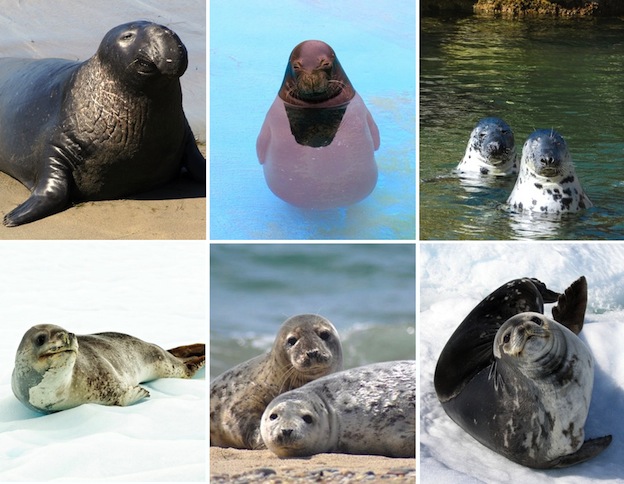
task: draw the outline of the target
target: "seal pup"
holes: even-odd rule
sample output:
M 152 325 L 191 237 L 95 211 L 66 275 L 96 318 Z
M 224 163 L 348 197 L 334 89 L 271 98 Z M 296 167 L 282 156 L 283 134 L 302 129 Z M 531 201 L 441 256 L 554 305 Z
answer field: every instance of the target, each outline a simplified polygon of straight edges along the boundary
M 353 87 L 331 47 L 322 41 L 308 40 L 297 45 L 291 53 L 280 90 L 266 116 L 256 143 L 257 155 L 270 190 L 281 199 L 293 205 L 304 208 L 325 209 L 348 206 L 366 198 L 375 187 L 378 173 L 374 155 L 380 144 L 379 130 L 362 99 Z
M 518 163 L 514 135 L 512 129 L 503 119 L 495 117 L 487 117 L 479 120 L 471 133 L 464 156 L 457 166 L 456 171 L 461 177 L 479 177 L 483 175 L 497 176 L 501 177 L 513 175 L 518 172 Z
M 523 146 L 519 174 L 512 192 L 507 201 L 508 205 L 515 211 L 521 212 L 526 211 L 545 213 L 575 212 L 592 206 L 591 202 L 585 193 L 575 172 L 571 156 L 564 138 L 554 130 L 540 129 L 532 133 Z
M 166 27 L 145 21 L 137 21 L 115 27 L 106 34 L 94 56 L 83 62 L 55 59 L 0 58 L 0 170 L 18 180 L 31 191 L 30 198 L 3 217 L 5 226 L 15 226 L 34 221 L 63 210 L 72 202 L 120 198 L 151 189 L 170 181 L 184 168 L 198 181 L 205 181 L 206 162 L 198 149 L 182 108 L 182 94 L 179 79 L 187 69 L 188 61 L 186 49 L 177 35 Z
M 166 351 L 158 346 L 125 334 L 108 332 L 88 335 L 75 335 L 58 326 L 47 324 L 32 326 L 24 335 L 16 353 L 15 366 L 12 375 L 12 391 L 25 406 L 42 413 L 50 413 L 64 410 L 88 403 L 123 406 L 131 405 L 149 396 L 149 392 L 138 384 L 160 378 L 190 378 L 205 364 L 205 345 L 197 344 L 179 347 Z
M 267 405 L 279 394 L 291 390 L 315 379 L 340 370 L 342 366 L 342 348 L 337 331 L 327 319 L 317 315 L 305 314 L 289 318 L 281 326 L 270 352 L 251 359 L 234 367 L 220 375 L 210 385 L 210 445 L 214 446 L 247 449 L 256 449 L 265 448 L 260 433 L 260 419 Z
M 582 276 L 561 295 L 548 290 L 544 284 L 534 279 L 516 279 L 502 286 L 487 297 L 465 318 L 446 344 L 437 363 L 434 379 L 436 393 L 446 413 L 462 428 L 485 446 L 515 462 L 533 468 L 553 468 L 566 467 L 591 459 L 610 444 L 611 436 L 584 441 L 584 426 L 589 407 L 593 382 L 593 361 L 590 351 L 576 335 L 581 331 L 587 302 L 587 283 Z M 558 302 L 553 311 L 555 321 L 543 315 L 543 302 L 554 302 Z
M 374 364 L 347 370 L 320 378 L 299 388 L 282 394 L 274 399 L 265 410 L 261 423 L 261 435 L 267 447 L 279 457 L 299 457 L 328 452 L 340 453 L 382 455 L 392 457 L 415 457 L 415 432 L 416 424 L 415 405 L 416 367 L 414 361 L 395 361 Z

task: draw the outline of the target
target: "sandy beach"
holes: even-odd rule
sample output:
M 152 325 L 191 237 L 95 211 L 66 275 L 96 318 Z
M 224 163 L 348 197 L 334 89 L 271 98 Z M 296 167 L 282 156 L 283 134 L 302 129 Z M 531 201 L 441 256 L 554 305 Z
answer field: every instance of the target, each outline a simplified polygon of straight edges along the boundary
M 379 456 L 336 454 L 320 454 L 306 458 L 280 459 L 268 450 L 241 450 L 228 448 L 210 447 L 210 482 L 218 483 L 233 482 L 267 482 L 271 483 L 284 482 L 373 482 L 381 479 L 385 482 L 412 483 L 416 481 L 415 459 L 407 458 L 391 458 Z
M 129 199 L 104 201 L 86 202 L 72 206 L 62 212 L 22 226 L 9 228 L 0 224 L 0 239 L 170 239 L 206 239 L 206 186 L 183 175 L 177 179 L 160 188 L 139 194 Z M 30 192 L 23 185 L 4 173 L 0 173 L 0 214 L 4 215 L 28 198 Z M 206 149 L 205 145 L 200 145 L 200 149 L 205 157 Z

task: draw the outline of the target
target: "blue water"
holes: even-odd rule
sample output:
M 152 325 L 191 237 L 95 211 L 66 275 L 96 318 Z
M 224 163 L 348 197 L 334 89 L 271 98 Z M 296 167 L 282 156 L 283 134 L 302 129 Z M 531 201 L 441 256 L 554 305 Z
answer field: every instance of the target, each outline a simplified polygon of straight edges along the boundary
M 270 2 L 236 0 L 229 2 L 212 2 L 210 14 L 210 236 L 212 240 L 327 239 L 415 239 L 415 3 L 408 0 L 392 2 L 360 1 L 306 1 L 278 0 Z M 375 154 L 380 173 L 377 187 L 367 199 L 348 208 L 313 212 L 292 207 L 275 196 L 267 187 L 255 150 L 255 142 L 265 116 L 279 89 L 289 55 L 294 46 L 305 39 L 321 39 L 332 46 L 353 85 L 368 107 L 380 130 L 381 147 Z
M 303 313 L 317 313 L 327 318 L 336 326 L 342 341 L 346 368 L 377 361 L 415 358 L 415 245 L 409 244 L 212 244 L 210 252 L 210 373 L 212 378 L 231 366 L 263 353 L 269 349 L 282 322 L 291 316 Z
M 425 181 L 420 184 L 420 239 L 624 239 L 624 121 L 622 100 L 624 92 L 624 19 L 505 19 L 471 16 L 451 19 L 421 18 L 420 121 L 420 178 Z M 463 155 L 471 131 L 478 119 L 487 116 L 503 117 L 513 128 L 519 152 L 528 135 L 536 128 L 555 129 L 566 139 L 579 179 L 595 207 L 582 213 L 564 217 L 560 220 L 515 216 L 499 208 L 511 191 L 513 183 L 498 183 L 493 187 L 463 186 L 458 179 L 449 176 Z

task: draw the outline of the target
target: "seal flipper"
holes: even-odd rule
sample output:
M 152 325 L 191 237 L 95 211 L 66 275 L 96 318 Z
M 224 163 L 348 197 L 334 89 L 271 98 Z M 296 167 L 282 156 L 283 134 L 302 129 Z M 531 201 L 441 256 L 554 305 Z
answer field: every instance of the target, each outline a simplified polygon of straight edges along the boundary
M 182 346 L 167 350 L 167 351 L 180 360 L 186 367 L 188 371 L 188 377 L 190 378 L 200 369 L 205 365 L 205 344 L 198 344 Z
M 558 299 L 557 304 L 552 310 L 553 318 L 560 323 L 578 335 L 582 329 L 587 305 L 587 282 L 585 276 L 582 276 L 571 284 Z
M 561 468 L 566 467 L 587 461 L 596 456 L 608 447 L 612 440 L 612 435 L 608 435 L 602 437 L 586 440 L 577 452 L 559 458 L 551 462 L 550 468 Z
M 10 227 L 16 226 L 35 221 L 45 217 L 59 212 L 65 209 L 70 203 L 70 188 L 72 181 L 70 172 L 63 163 L 54 156 L 50 156 L 47 161 L 47 165 L 40 175 L 36 184 L 32 190 L 31 196 L 27 200 L 7 214 L 5 216 L 3 220 L 4 225 Z
M 137 403 L 143 399 L 150 396 L 149 392 L 140 386 L 135 386 L 129 388 L 125 393 L 121 395 L 116 405 L 123 406 L 128 406 Z
M 202 182 L 206 182 L 206 160 L 199 150 L 193 133 L 187 121 L 186 120 L 184 145 L 184 149 L 182 157 L 182 164 L 188 171 L 191 176 L 195 181 Z

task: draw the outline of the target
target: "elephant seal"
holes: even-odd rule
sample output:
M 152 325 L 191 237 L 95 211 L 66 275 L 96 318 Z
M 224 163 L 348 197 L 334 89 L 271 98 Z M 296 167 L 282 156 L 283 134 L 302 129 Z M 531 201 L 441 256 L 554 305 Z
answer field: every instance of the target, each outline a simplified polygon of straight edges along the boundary
M 374 155 L 380 144 L 379 130 L 361 97 L 355 91 L 331 47 L 322 41 L 308 40 L 297 45 L 291 54 L 279 92 L 267 114 L 256 142 L 257 156 L 263 168 L 266 181 L 271 191 L 286 202 L 302 208 L 325 209 L 348 206 L 360 201 L 369 195 L 376 185 L 378 173 Z
M 179 347 L 166 351 L 158 346 L 128 335 L 119 333 L 100 333 L 88 335 L 75 335 L 58 326 L 47 324 L 32 326 L 25 334 L 16 352 L 15 367 L 12 374 L 12 390 L 16 397 L 27 407 L 42 413 L 50 413 L 64 410 L 88 403 L 123 406 L 131 405 L 149 396 L 149 392 L 138 384 L 160 378 L 191 378 L 205 363 L 205 345 L 197 344 Z
M 256 449 L 265 448 L 260 433 L 260 420 L 265 408 L 277 395 L 295 388 L 315 379 L 340 370 L 342 366 L 342 348 L 337 331 L 327 319 L 317 315 L 305 314 L 289 318 L 281 326 L 270 352 L 251 359 L 232 368 L 219 376 L 210 385 L 210 445 L 214 446 L 247 449 Z
M 198 149 L 182 108 L 182 95 L 179 79 L 188 67 L 187 51 L 176 34 L 163 26 L 143 21 L 137 21 L 115 27 L 106 34 L 94 56 L 83 62 L 55 59 L 34 59 L 0 58 L 0 170 L 18 180 L 31 191 L 30 198 L 3 217 L 5 226 L 15 226 L 34 221 L 63 210 L 73 201 L 112 199 L 123 197 L 151 189 L 170 181 L 185 167 L 194 179 L 205 181 L 206 162 Z
M 262 416 L 261 433 L 266 446 L 279 457 L 299 457 L 328 452 L 340 453 L 382 455 L 392 457 L 415 457 L 416 399 L 416 361 L 394 361 L 374 364 L 347 370 L 320 378 L 297 389 L 281 394 L 270 403 Z
M 590 402 L 593 383 L 593 360 L 590 352 L 576 334 L 581 331 L 587 302 L 587 282 L 582 276 L 561 295 L 548 290 L 544 284 L 534 279 L 518 279 L 503 285 L 483 300 L 464 320 L 453 334 L 442 351 L 435 370 L 434 383 L 437 396 L 447 414 L 462 428 L 483 445 L 517 463 L 534 468 L 560 468 L 583 462 L 597 455 L 610 444 L 611 435 L 584 441 L 584 426 Z M 558 302 L 553 311 L 555 321 L 543 316 L 543 302 L 554 302 Z
M 461 176 L 465 177 L 486 175 L 495 176 L 508 176 L 518 173 L 518 163 L 514 135 L 510 126 L 502 118 L 492 117 L 487 117 L 479 120 L 471 133 L 465 153 L 455 171 Z
M 533 132 L 526 141 L 523 147 L 519 174 L 512 192 L 507 201 L 511 209 L 520 212 L 526 211 L 548 213 L 575 212 L 592 206 L 591 202 L 584 192 L 576 175 L 570 154 L 566 143 L 562 136 L 553 130 L 541 129 Z

